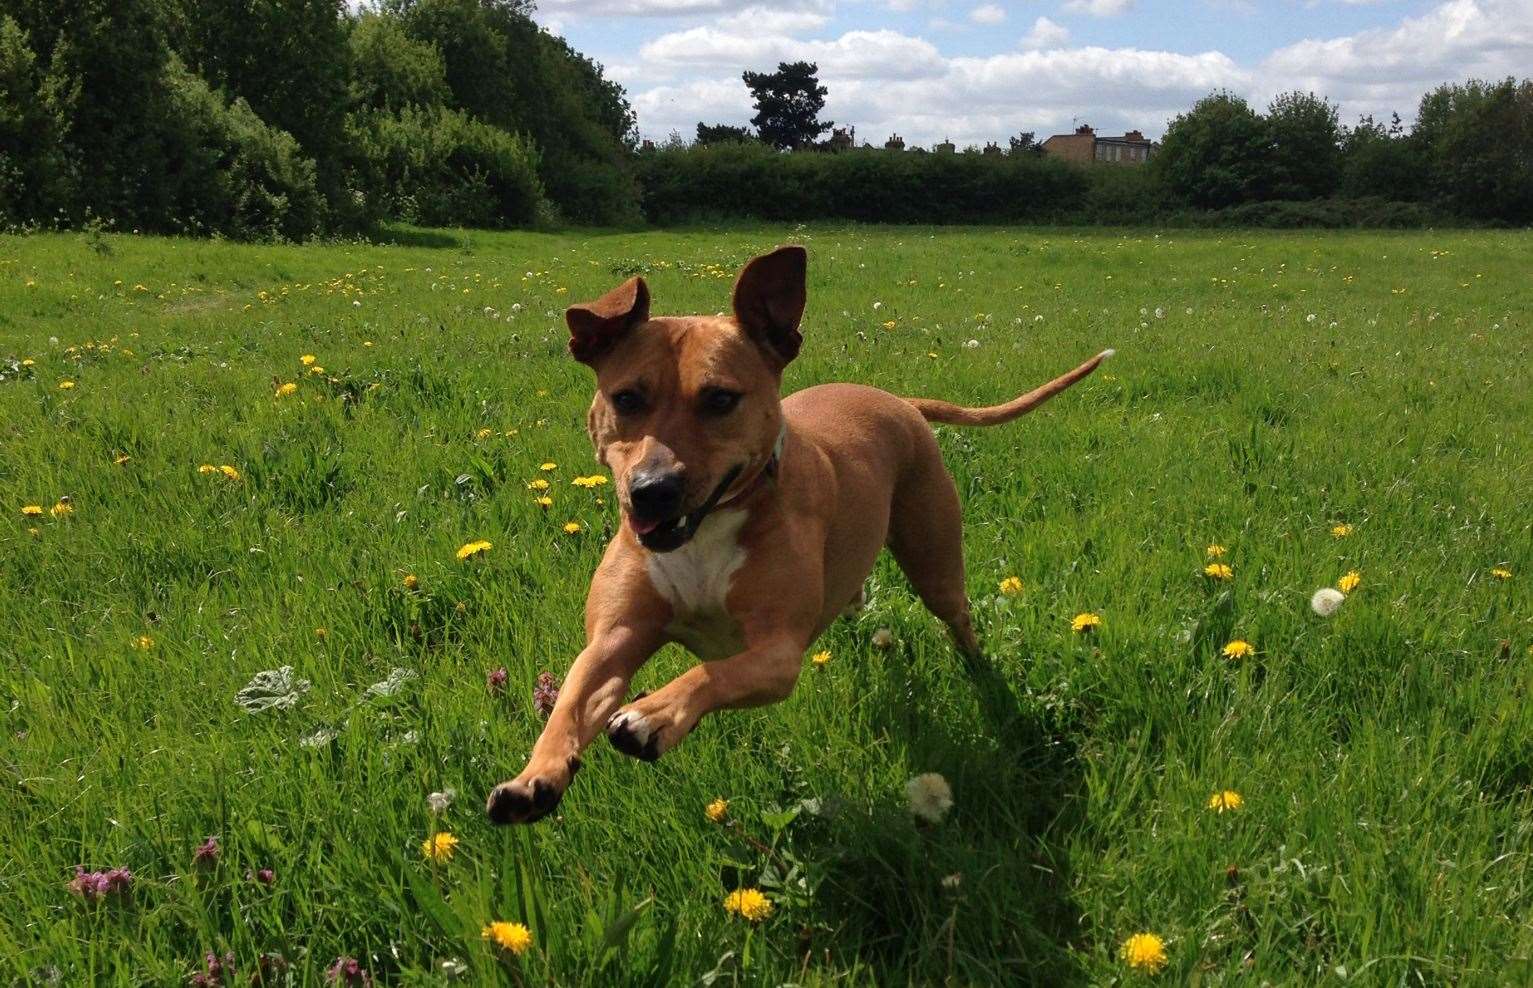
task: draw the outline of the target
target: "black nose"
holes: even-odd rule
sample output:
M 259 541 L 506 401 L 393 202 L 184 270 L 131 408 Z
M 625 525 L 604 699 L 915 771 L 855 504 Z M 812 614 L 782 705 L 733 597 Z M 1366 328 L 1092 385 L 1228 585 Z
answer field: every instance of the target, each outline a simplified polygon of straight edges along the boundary
M 666 520 L 680 513 L 684 489 L 684 484 L 680 474 L 674 473 L 640 473 L 633 476 L 629 484 L 629 498 L 633 513 L 645 520 Z

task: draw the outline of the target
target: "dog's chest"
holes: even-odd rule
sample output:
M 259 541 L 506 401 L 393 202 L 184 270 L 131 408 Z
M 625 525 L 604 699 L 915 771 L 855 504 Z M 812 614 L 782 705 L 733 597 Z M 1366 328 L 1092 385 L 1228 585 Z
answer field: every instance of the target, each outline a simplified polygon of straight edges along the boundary
M 745 562 L 747 554 L 738 537 L 746 519 L 745 510 L 725 510 L 709 516 L 687 544 L 669 553 L 651 554 L 647 562 L 648 574 L 656 590 L 672 607 L 673 615 L 666 631 L 700 658 L 706 660 L 725 658 L 744 650 L 738 622 L 728 613 L 726 601 L 734 575 Z

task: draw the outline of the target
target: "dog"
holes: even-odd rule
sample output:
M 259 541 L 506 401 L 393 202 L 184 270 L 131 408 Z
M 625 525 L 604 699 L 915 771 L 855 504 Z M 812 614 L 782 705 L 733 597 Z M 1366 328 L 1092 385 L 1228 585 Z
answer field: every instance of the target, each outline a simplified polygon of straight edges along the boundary
M 595 301 L 567 309 L 570 353 L 595 371 L 597 391 L 588 412 L 588 430 L 599 460 L 611 471 L 623 519 L 592 579 L 585 611 L 586 645 L 574 661 L 525 769 L 490 793 L 486 811 L 494 823 L 534 822 L 556 808 L 579 767 L 582 750 L 602 731 L 625 754 L 652 762 L 673 748 L 711 711 L 771 704 L 791 695 L 810 644 L 850 605 L 858 604 L 878 554 L 886 544 L 925 606 L 946 624 L 958 649 L 973 654 L 979 649 L 966 597 L 959 498 L 929 422 L 982 427 L 1011 421 L 1084 378 L 1114 351 L 1105 351 L 1056 379 L 1003 405 L 973 409 L 935 400 L 904 398 L 861 384 L 826 383 L 780 398 L 782 372 L 801 350 L 808 253 L 800 246 L 784 246 L 748 262 L 737 276 L 730 316 L 651 317 L 649 286 L 636 276 Z M 667 642 L 680 642 L 702 661 L 652 693 L 625 702 L 630 680 L 651 655 Z

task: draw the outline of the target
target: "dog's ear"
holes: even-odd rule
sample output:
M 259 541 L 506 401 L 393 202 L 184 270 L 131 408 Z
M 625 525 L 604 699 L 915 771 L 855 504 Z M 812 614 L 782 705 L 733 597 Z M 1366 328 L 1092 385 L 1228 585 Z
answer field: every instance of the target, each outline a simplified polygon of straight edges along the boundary
M 807 251 L 802 246 L 789 245 L 753 259 L 742 269 L 734 287 L 733 308 L 737 322 L 783 367 L 795 358 L 803 342 L 799 327 L 806 304 Z
M 633 277 L 594 301 L 569 307 L 566 311 L 566 321 L 571 333 L 569 344 L 571 354 L 582 363 L 591 364 L 632 328 L 648 320 L 650 304 L 649 291 L 643 277 Z

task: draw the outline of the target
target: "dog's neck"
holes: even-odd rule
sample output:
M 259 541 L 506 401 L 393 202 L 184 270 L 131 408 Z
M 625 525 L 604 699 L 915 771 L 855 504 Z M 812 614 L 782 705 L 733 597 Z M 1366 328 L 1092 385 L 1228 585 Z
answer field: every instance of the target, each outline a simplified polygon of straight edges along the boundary
M 722 508 L 737 504 L 745 499 L 764 483 L 774 479 L 778 474 L 787 436 L 787 423 L 785 418 L 781 425 L 771 453 L 764 465 L 757 471 L 756 475 L 734 494 L 722 500 L 717 507 Z

